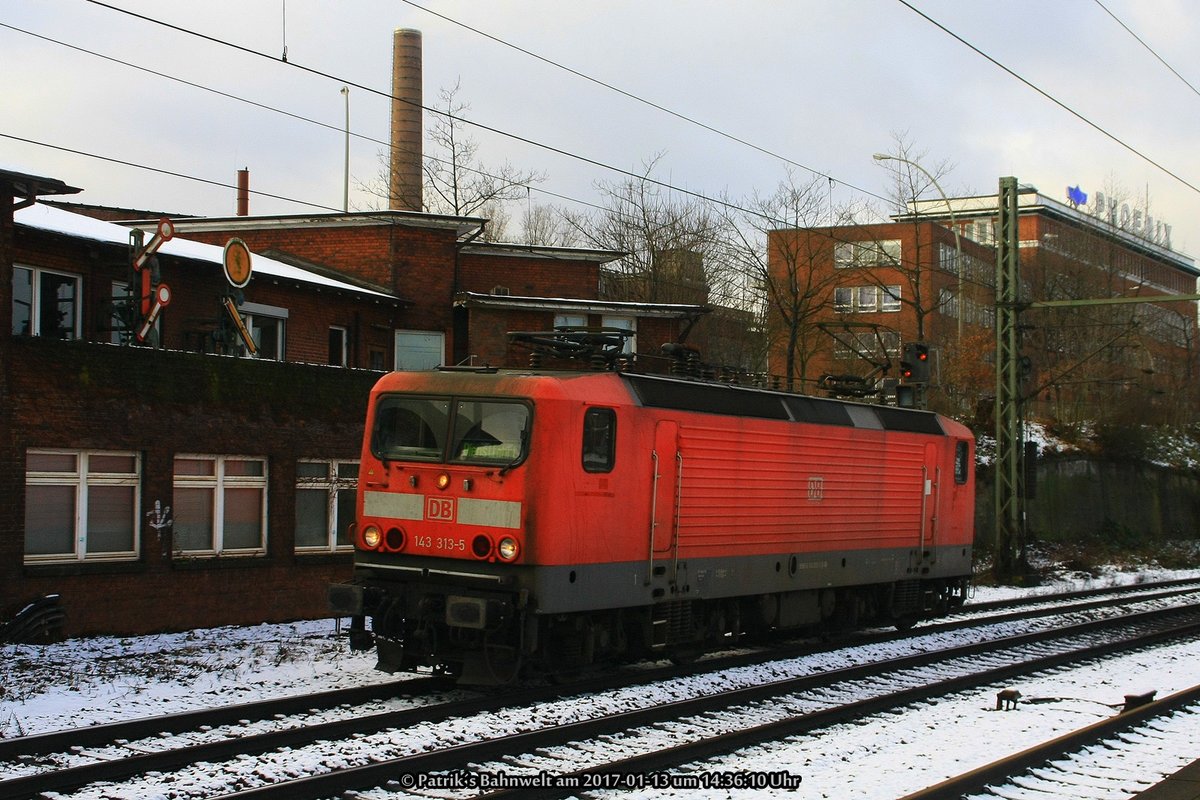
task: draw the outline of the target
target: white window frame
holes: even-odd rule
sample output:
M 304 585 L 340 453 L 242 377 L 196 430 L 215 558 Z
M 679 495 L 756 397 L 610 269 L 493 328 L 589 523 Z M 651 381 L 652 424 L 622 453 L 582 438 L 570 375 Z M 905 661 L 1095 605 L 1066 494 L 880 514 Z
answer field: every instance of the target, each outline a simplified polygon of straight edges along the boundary
M 870 313 L 879 310 L 879 292 L 878 287 L 871 285 L 856 287 L 855 296 L 855 302 L 856 310 L 861 313 Z
M 249 556 L 265 556 L 267 539 L 268 483 L 268 460 L 262 456 L 240 455 L 222 455 L 177 453 L 174 460 L 213 461 L 214 467 L 212 475 L 197 475 L 179 474 L 173 470 L 173 489 L 212 489 L 212 528 L 210 532 L 209 548 L 186 550 L 176 538 L 174 549 L 176 553 L 192 556 L 244 555 Z M 225 490 L 236 488 L 255 488 L 261 490 L 259 522 L 260 536 L 258 546 L 249 548 L 225 548 L 224 543 Z M 226 464 L 232 461 L 244 461 L 262 463 L 262 474 L 253 476 L 235 475 L 226 475 Z M 176 523 L 178 520 L 178 503 L 176 507 Z
M 867 267 L 882 267 L 897 266 L 901 263 L 902 253 L 902 243 L 898 238 L 893 240 L 842 242 L 837 243 L 834 248 L 834 267 L 840 269 Z
M 604 315 L 601 319 L 601 326 L 607 328 L 616 328 L 629 331 L 633 334 L 625 338 L 622 355 L 631 355 L 637 352 L 636 342 L 637 336 L 637 318 L 632 316 L 618 315 Z
M 128 451 L 74 450 L 31 448 L 26 454 L 72 456 L 75 460 L 75 472 L 26 470 L 25 486 L 72 486 L 75 494 L 74 528 L 72 538 L 74 551 L 52 554 L 24 554 L 25 563 L 110 560 L 136 560 L 140 547 L 141 470 L 142 466 L 140 454 Z M 130 521 L 132 533 L 130 550 L 122 551 L 88 552 L 88 514 L 89 488 L 104 486 L 131 487 L 133 491 Z M 133 458 L 133 473 L 103 473 L 90 471 L 90 459 L 97 456 L 127 458 Z
M 258 351 L 255 357 L 266 360 L 284 361 L 286 356 L 286 339 L 289 311 L 285 308 L 249 302 L 245 302 L 239 308 L 244 324 L 251 335 Z M 278 335 L 274 352 L 269 353 L 263 350 L 261 332 L 267 321 L 277 324 Z
M 884 312 L 898 312 L 902 310 L 902 285 L 886 285 L 880 287 L 879 302 L 879 311 Z
M 555 314 L 553 325 L 555 329 L 566 327 L 586 327 L 587 323 L 587 315 L 583 314 L 563 313 Z
M 416 371 L 433 369 L 445 365 L 445 333 L 441 331 L 398 329 L 394 331 L 394 370 L 399 371 Z M 428 338 L 430 343 L 436 342 L 436 345 L 415 347 L 404 342 L 406 337 L 415 340 L 421 337 Z
M 331 365 L 344 367 L 349 365 L 349 330 L 346 326 L 332 325 L 328 327 L 330 332 L 336 331 L 340 332 L 341 338 L 341 350 L 340 354 L 336 354 L 338 358 L 336 362 L 331 361 Z M 331 352 L 330 355 L 332 358 L 335 354 Z
M 322 545 L 301 545 L 296 538 L 295 550 L 300 553 L 332 552 L 353 550 L 353 542 L 349 541 L 344 544 L 338 544 L 337 520 L 339 516 L 341 498 L 338 493 L 357 490 L 359 461 L 350 460 L 334 460 L 302 459 L 297 462 L 296 495 L 301 491 L 322 490 L 326 493 L 326 542 Z M 299 464 L 320 464 L 326 466 L 326 476 L 322 478 L 314 476 L 300 476 L 299 471 Z M 354 477 L 344 476 L 342 467 L 353 465 Z M 353 505 L 357 500 L 351 496 L 350 515 L 353 519 L 356 510 Z
M 47 275 L 71 279 L 74 284 L 73 311 L 73 324 L 68 339 L 79 340 L 82 334 L 82 275 L 20 264 L 13 264 L 13 280 L 19 271 L 29 272 L 31 276 L 30 323 L 29 333 L 20 333 L 13 330 L 13 335 L 43 336 L 41 314 L 41 296 L 42 292 L 41 281 L 42 276 Z M 16 298 L 14 293 L 11 300 L 15 307 Z M 13 308 L 13 319 L 14 325 L 17 317 Z

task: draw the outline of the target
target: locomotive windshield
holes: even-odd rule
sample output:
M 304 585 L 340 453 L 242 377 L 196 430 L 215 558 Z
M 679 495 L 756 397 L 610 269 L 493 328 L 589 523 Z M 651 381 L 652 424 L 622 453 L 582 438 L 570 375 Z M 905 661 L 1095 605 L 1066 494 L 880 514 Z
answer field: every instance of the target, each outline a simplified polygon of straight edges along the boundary
M 372 453 L 382 460 L 446 461 L 465 464 L 512 465 L 524 458 L 530 417 L 530 407 L 520 402 L 390 395 L 382 397 L 377 404 L 372 441 Z

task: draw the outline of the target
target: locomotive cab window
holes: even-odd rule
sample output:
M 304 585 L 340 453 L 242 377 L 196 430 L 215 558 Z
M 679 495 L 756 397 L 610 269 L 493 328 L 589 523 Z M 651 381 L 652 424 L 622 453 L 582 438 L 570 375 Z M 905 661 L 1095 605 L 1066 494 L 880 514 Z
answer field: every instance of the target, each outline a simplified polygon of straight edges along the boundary
M 380 400 L 376 411 L 371 451 L 382 460 L 437 460 L 443 456 L 448 428 L 450 405 L 449 400 L 445 399 L 398 396 L 387 396 Z
M 588 472 L 608 472 L 612 470 L 615 462 L 615 442 L 616 416 L 613 409 L 603 408 L 593 408 L 587 410 L 584 417 L 582 455 L 583 469 Z
M 968 442 L 964 441 L 957 441 L 955 450 L 954 475 L 956 484 L 964 484 L 967 482 L 969 465 L 968 461 L 969 451 Z
M 499 402 L 476 400 L 460 400 L 454 405 L 454 436 L 451 449 L 451 461 L 462 463 L 495 464 L 514 464 L 523 459 L 530 415 L 528 406 L 515 402 Z
M 530 408 L 522 402 L 420 397 L 394 395 L 382 397 L 378 402 L 372 434 L 372 453 L 382 460 L 448 461 L 461 464 L 514 465 L 523 459 L 528 441 Z

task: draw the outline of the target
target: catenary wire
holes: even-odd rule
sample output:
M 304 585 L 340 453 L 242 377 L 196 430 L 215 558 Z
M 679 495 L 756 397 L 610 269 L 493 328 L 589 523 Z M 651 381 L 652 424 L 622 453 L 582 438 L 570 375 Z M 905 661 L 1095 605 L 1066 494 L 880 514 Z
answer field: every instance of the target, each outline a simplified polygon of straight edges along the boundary
M 613 172 L 631 179 L 684 195 L 743 214 L 761 219 L 774 225 L 793 227 L 788 221 L 724 200 L 711 197 L 700 192 L 675 186 L 648 176 L 610 165 L 588 157 L 458 116 L 442 110 L 420 105 L 423 110 L 461 123 Z M 390 100 L 396 100 L 416 105 L 404 98 L 395 98 L 391 93 L 368 86 L 292 61 L 283 62 L 274 56 L 206 34 L 150 17 L 97 0 L 86 0 L 91 4 L 223 46 L 289 66 L 319 77 L 354 87 Z M 842 238 L 831 232 L 825 232 L 826 237 L 837 243 L 854 244 L 859 242 Z
M 693 125 L 815 175 L 886 202 L 891 201 L 887 198 L 818 170 L 689 116 L 568 66 L 455 19 L 409 0 L 400 0 L 410 6 L 551 66 Z
M 346 132 L 344 128 L 198 83 L 92 50 L 9 24 L 0 21 L 1 27 L 94 57 L 219 96 L 327 129 L 341 134 Z M 569 202 L 602 210 L 603 207 L 590 202 L 522 183 L 521 187 Z M 496 179 L 500 177 L 480 170 L 455 164 L 435 156 L 427 156 L 432 160 L 489 178 Z M 350 131 L 350 136 L 389 148 L 390 143 L 364 134 Z
M 605 170 L 709 203 L 713 203 L 746 214 L 763 217 L 759 212 L 688 189 L 675 186 L 638 173 L 608 164 L 593 158 L 475 121 L 438 109 L 415 103 L 405 98 L 398 98 L 388 92 L 358 83 L 290 60 L 285 62 L 271 55 L 231 42 L 96 0 L 86 0 L 88 3 L 223 46 L 278 63 L 391 100 L 418 106 L 423 110 L 462 124 Z M 786 224 L 784 220 L 773 219 L 768 221 Z
M 139 163 L 27 138 L 0 131 L 0 137 L 23 143 L 46 148 L 129 167 L 154 172 L 160 174 L 228 189 L 237 189 L 237 185 Z M 257 190 L 249 190 L 251 194 L 335 212 L 341 213 L 342 209 L 271 193 Z
M 1106 6 L 1099 0 L 1095 0 L 1096 4 L 1106 13 L 1131 36 L 1149 52 L 1167 69 L 1189 88 L 1195 94 L 1200 95 L 1200 91 L 1176 70 L 1157 52 L 1131 29 Z
M 979 48 L 920 10 L 906 0 L 896 0 L 900 3 L 928 22 L 1012 77 L 1102 135 L 1142 160 L 1153 166 L 1200 195 L 1200 188 L 1107 130 L 1070 107 Z
M 220 181 L 201 177 L 118 158 L 98 154 L 6 133 L 0 131 L 0 137 L 19 142 L 107 162 L 222 188 L 237 189 L 235 185 Z M 250 189 L 250 194 L 284 201 L 342 214 L 342 209 L 273 193 Z M 856 244 L 860 243 L 853 240 L 842 239 L 829 230 L 822 234 L 834 243 Z M 982 286 L 987 284 L 966 279 L 966 284 Z
M 161 77 L 282 114 L 287 116 L 341 132 L 340 128 L 218 90 L 107 56 L 1 23 L 5 27 L 40 38 Z M 768 215 L 759 210 L 751 209 L 685 189 L 678 188 L 664 182 L 589 160 L 583 157 L 567 153 L 572 157 L 582 159 L 627 176 L 675 192 L 690 195 L 706 202 L 787 227 L 793 227 L 792 223 Z M 119 159 L 32 140 L 5 134 L 10 138 L 59 150 L 144 169 L 216 186 L 234 188 L 230 184 Z M 139 15 L 95 0 L 88 0 L 94 4 L 182 32 L 255 55 L 277 60 L 271 56 L 203 34 Z M 253 194 L 333 211 L 342 210 L 333 207 L 253 189 Z M 535 187 L 527 187 L 571 202 L 575 202 L 622 216 L 621 212 Z M 425 108 L 432 113 L 443 115 L 461 122 L 512 137 L 513 135 L 448 114 L 437 109 Z M 339 80 L 339 78 L 299 64 L 288 64 L 328 79 Z M 827 230 L 825 236 L 835 243 L 855 244 L 855 240 L 845 239 Z M 345 80 L 339 82 L 350 84 L 369 92 L 391 98 L 390 94 Z M 358 134 L 353 134 L 357 137 L 377 142 L 386 146 L 386 143 Z M 559 152 L 564 152 L 545 145 L 538 145 Z M 976 284 L 972 279 L 965 283 Z
M 285 116 L 295 120 L 319 126 L 343 134 L 344 129 L 324 122 L 146 67 L 11 25 L 0 21 L 1 27 L 158 77 Z M 607 207 L 532 185 L 518 184 L 529 190 L 535 191 L 561 200 L 608 213 L 629 220 L 635 220 L 633 216 L 616 209 Z M 47 143 L 22 140 L 26 142 L 119 164 L 152 170 L 156 168 Z M 275 198 L 327 210 L 339 210 L 328 206 L 252 190 L 252 194 Z M 229 184 L 165 170 L 158 170 L 165 174 L 228 188 L 235 188 Z M 430 159 L 490 178 L 498 177 L 484 171 L 452 164 L 444 159 L 427 154 Z M 363 134 L 350 132 L 357 138 L 387 147 L 389 143 Z

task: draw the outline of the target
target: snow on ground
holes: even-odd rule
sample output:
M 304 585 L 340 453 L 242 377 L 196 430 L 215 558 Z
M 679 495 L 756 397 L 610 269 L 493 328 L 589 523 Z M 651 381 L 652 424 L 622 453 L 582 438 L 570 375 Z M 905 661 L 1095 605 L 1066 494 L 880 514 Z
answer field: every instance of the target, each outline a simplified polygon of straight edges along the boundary
M 301 693 L 397 680 L 374 670 L 372 655 L 349 652 L 344 638 L 336 637 L 334 620 L 323 620 L 135 637 L 96 637 L 46 645 L 0 645 L 0 737 L 9 737 Z M 798 737 L 695 767 L 702 771 L 783 770 L 802 777 L 803 785 L 793 792 L 644 792 L 633 796 L 891 798 L 1023 748 L 1105 716 L 1124 694 L 1156 689 L 1160 697 L 1200 682 L 1200 646 L 1197 642 L 1165 655 L 1134 654 L 1097 666 L 1040 676 L 1019 687 L 1026 698 L 1050 699 L 1021 706 L 1017 712 L 994 712 L 996 686 L 955 696 L 862 725 L 847 725 L 817 736 Z M 1200 571 L 1143 570 L 1136 572 L 1107 572 L 1096 578 L 1063 579 L 1034 589 L 976 588 L 972 603 L 1020 596 L 1139 583 L 1181 577 L 1200 577 Z M 1188 738 L 1200 742 L 1199 729 Z
M 225 627 L 151 636 L 82 638 L 49 645 L 10 644 L 0 646 L 0 737 L 10 737 L 304 693 L 376 683 L 395 679 L 374 670 L 374 658 L 368 654 L 350 652 L 344 638 L 337 638 L 333 619 L 242 627 Z

